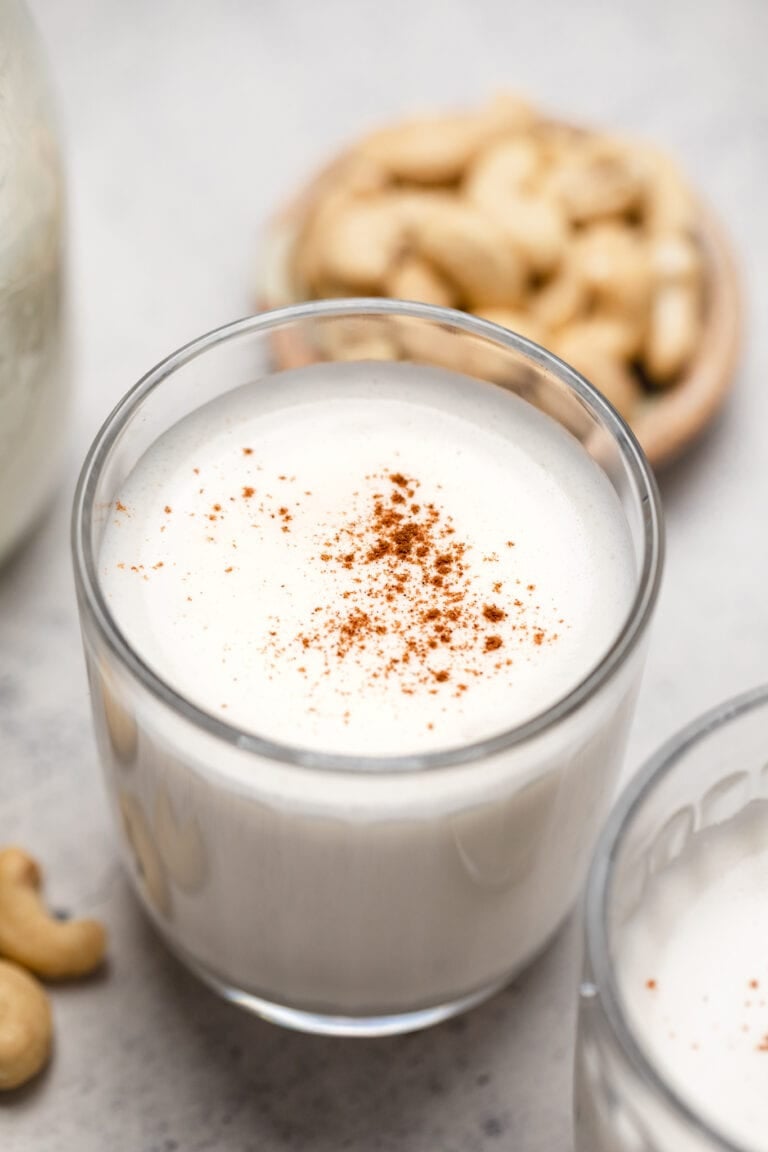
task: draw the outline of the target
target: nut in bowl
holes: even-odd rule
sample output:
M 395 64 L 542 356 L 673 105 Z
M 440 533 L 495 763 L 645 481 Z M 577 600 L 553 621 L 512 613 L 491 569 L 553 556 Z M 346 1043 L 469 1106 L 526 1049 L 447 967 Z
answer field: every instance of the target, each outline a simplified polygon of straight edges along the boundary
M 511 329 L 556 353 L 598 387 L 632 426 L 652 463 L 658 466 L 676 456 L 713 418 L 733 381 L 740 337 L 739 285 L 730 248 L 715 218 L 701 203 L 670 158 L 652 145 L 561 123 L 541 114 L 520 98 L 503 95 L 477 111 L 406 121 L 366 136 L 329 165 L 271 225 L 258 301 L 269 308 L 300 300 L 367 295 L 390 297 L 462 309 Z M 425 350 L 382 326 L 381 331 L 351 331 L 330 350 L 280 344 L 275 354 L 286 366 L 329 354 L 350 359 L 420 359 Z M 455 362 L 455 348 L 447 333 L 443 358 L 450 367 L 474 374 L 477 364 Z

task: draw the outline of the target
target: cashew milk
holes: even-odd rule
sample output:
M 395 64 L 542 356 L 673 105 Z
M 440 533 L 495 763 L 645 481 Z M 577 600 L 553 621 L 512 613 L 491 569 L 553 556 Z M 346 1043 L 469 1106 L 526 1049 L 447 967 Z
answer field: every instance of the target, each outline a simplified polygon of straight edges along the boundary
M 320 365 L 237 389 L 189 416 L 156 440 L 120 487 L 110 508 L 99 556 L 100 581 L 109 611 L 137 656 L 181 697 L 233 731 L 229 742 L 176 716 L 172 740 L 162 708 L 94 662 L 97 729 L 112 765 L 115 803 L 130 841 L 138 886 L 167 937 L 213 980 L 273 1004 L 351 1016 L 406 1012 L 472 995 L 508 977 L 543 945 L 570 906 L 583 874 L 624 741 L 639 663 L 631 660 L 606 691 L 526 745 L 472 756 L 464 748 L 529 720 L 559 701 L 597 666 L 622 630 L 636 590 L 636 559 L 622 508 L 605 476 L 573 437 L 520 399 L 493 386 L 414 364 Z M 454 764 L 425 768 L 416 756 L 455 749 Z M 237 732 L 262 738 L 259 754 L 239 746 Z M 368 757 L 411 758 L 376 766 Z M 330 756 L 363 757 L 334 766 Z
M 622 939 L 618 970 L 631 1021 L 646 1055 L 682 1100 L 723 1136 L 754 1152 L 768 1150 L 768 877 L 768 802 L 758 801 L 749 806 L 739 816 L 694 836 L 683 854 L 671 866 L 654 877 L 640 907 Z M 668 1136 L 662 1125 L 658 1133 L 659 1149 L 679 1148 L 679 1136 Z M 710 1147 L 690 1136 L 691 1149 Z

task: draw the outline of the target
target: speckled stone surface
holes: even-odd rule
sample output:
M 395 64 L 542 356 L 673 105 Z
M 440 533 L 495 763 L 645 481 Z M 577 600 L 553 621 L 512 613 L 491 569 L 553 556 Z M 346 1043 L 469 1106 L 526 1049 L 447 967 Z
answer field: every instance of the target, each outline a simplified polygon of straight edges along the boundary
M 742 256 L 753 321 L 738 391 L 721 422 L 692 454 L 661 479 L 669 530 L 669 563 L 625 774 L 683 722 L 728 695 L 768 677 L 768 450 L 768 92 L 764 72 L 768 9 L 762 0 L 555 2 L 448 0 L 436 4 L 222 0 L 100 0 L 33 0 L 58 87 L 70 168 L 76 392 L 68 465 L 57 500 L 37 534 L 0 575 L 0 839 L 24 842 L 46 862 L 53 905 L 103 915 L 112 933 L 112 965 L 103 979 L 54 991 L 58 1046 L 51 1070 L 40 1083 L 0 1103 L 0 1147 L 7 1152 L 169 1152 L 175 1150 L 421 1152 L 567 1152 L 571 1147 L 570 1072 L 580 933 L 572 922 L 536 966 L 510 989 L 466 1017 L 420 1036 L 365 1043 L 303 1038 L 253 1020 L 216 999 L 169 957 L 141 916 L 117 864 L 91 736 L 67 544 L 69 505 L 77 467 L 94 430 L 123 391 L 159 357 L 199 332 L 248 311 L 260 227 L 268 212 L 332 148 L 370 123 L 414 106 L 473 100 L 500 86 L 516 86 L 556 109 L 656 137 L 673 149 L 729 224 Z

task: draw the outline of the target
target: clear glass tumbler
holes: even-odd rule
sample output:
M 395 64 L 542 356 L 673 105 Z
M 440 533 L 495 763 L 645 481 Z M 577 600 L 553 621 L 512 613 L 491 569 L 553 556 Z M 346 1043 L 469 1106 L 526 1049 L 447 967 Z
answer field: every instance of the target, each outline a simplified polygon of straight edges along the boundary
M 745 1152 L 741 1147 L 721 1134 L 675 1091 L 648 1051 L 621 993 L 629 952 L 621 948 L 633 919 L 644 907 L 649 881 L 677 861 L 702 833 L 741 816 L 748 805 L 768 799 L 768 686 L 732 700 L 696 720 L 664 746 L 622 795 L 598 843 L 587 886 L 585 971 L 581 990 L 575 1078 L 575 1123 L 577 1152 Z
M 135 386 L 107 419 L 85 462 L 75 500 L 73 527 L 74 565 L 96 732 L 125 861 L 141 900 L 172 949 L 221 993 L 274 1021 L 310 1031 L 343 1034 L 385 1034 L 426 1026 L 470 1006 L 501 986 L 542 949 L 569 910 L 578 893 L 622 755 L 642 664 L 643 641 L 658 592 L 662 545 L 659 505 L 653 479 L 633 435 L 601 396 L 563 363 L 521 337 L 461 313 L 387 300 L 315 302 L 247 319 L 208 334 L 168 358 Z M 284 367 L 395 356 L 415 364 L 440 365 L 512 390 L 568 427 L 603 469 L 623 505 L 634 552 L 636 583 L 633 603 L 614 645 L 565 698 L 528 721 L 483 741 L 428 754 L 394 757 L 334 755 L 273 742 L 234 728 L 181 696 L 149 667 L 119 631 L 100 587 L 97 556 L 105 522 L 123 481 L 149 446 L 171 426 L 201 405 L 247 382 L 278 389 Z

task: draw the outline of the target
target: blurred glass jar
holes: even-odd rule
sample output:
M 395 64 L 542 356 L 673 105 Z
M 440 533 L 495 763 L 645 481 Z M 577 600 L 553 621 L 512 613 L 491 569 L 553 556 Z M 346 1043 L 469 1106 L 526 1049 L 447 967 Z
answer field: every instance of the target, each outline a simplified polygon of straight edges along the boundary
M 63 445 L 63 424 L 69 385 L 65 357 L 65 320 L 63 270 L 63 178 L 44 64 L 35 27 L 22 0 L 0 0 L 0 563 L 42 511 L 52 488 Z

